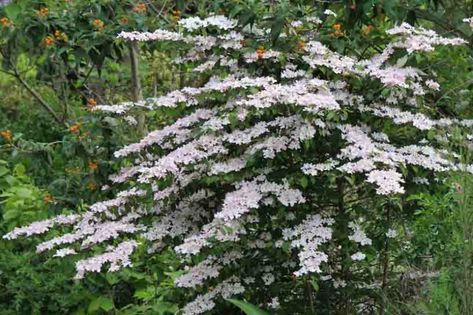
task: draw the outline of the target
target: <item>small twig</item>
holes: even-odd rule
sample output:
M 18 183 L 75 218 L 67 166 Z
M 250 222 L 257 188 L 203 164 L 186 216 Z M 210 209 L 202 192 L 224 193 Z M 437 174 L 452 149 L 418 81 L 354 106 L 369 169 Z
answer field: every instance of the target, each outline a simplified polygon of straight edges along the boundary
M 384 293 L 385 286 L 386 288 L 387 277 L 389 265 L 389 242 L 387 237 L 386 236 L 384 247 L 384 252 L 383 257 L 384 259 L 382 265 L 382 281 L 381 288 Z M 386 212 L 387 225 L 389 226 L 391 221 L 390 214 L 390 208 L 392 208 L 388 205 Z M 385 307 L 385 303 L 383 300 L 380 311 L 380 315 L 384 315 L 386 306 Z
M 18 73 L 15 68 L 13 75 L 25 88 L 40 104 L 54 119 L 55 121 L 64 126 L 67 127 L 67 126 L 64 121 L 60 118 L 49 104 L 42 98 L 40 94 L 29 85 Z
M 305 279 L 306 293 L 309 305 L 310 310 L 310 314 L 316 314 L 315 310 L 314 301 L 312 290 L 312 287 L 308 279 L 308 278 Z
M 83 81 L 80 85 L 80 86 L 84 86 L 87 82 L 94 68 L 94 65 L 92 64 L 85 77 Z
M 7 61 L 8 61 L 13 70 L 14 71 L 8 71 L 1 69 L 0 70 L 2 72 L 12 76 L 16 78 L 25 88 L 40 104 L 54 119 L 55 121 L 64 126 L 67 127 L 67 124 L 60 118 L 49 104 L 42 98 L 40 94 L 29 85 L 21 76 L 21 72 L 19 72 L 15 65 L 7 57 L 6 59 L 4 55 L 0 50 L 0 55 Z
M 132 98 L 133 102 L 137 102 L 142 101 L 143 97 L 140 79 L 139 74 L 139 49 L 137 41 L 132 41 L 129 46 L 130 54 L 130 58 L 132 78 Z M 138 115 L 138 129 L 142 136 L 147 133 L 146 126 L 145 115 L 142 111 Z

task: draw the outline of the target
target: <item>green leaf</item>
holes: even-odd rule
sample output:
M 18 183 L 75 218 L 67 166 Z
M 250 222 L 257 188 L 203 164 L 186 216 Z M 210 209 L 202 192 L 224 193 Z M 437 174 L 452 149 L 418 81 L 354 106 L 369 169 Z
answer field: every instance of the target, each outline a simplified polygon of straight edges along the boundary
M 86 315 L 86 313 L 84 309 L 83 308 L 79 308 L 79 309 L 75 311 L 72 315 Z
M 7 167 L 1 166 L 0 167 L 0 177 L 2 177 L 9 173 L 9 171 Z
M 155 297 L 156 290 L 154 286 L 148 286 L 148 287 L 141 289 L 137 290 L 134 294 L 134 298 L 135 297 L 141 300 L 150 300 Z
M 157 301 L 152 307 L 155 312 L 160 315 L 165 314 L 170 314 L 168 313 L 176 314 L 179 309 L 177 305 L 167 302 L 161 301 Z
M 284 16 L 278 16 L 272 26 L 270 34 L 272 42 L 275 42 L 279 37 L 283 28 L 285 23 L 285 19 Z
M 96 298 L 89 304 L 88 311 L 89 312 L 95 312 L 101 309 L 108 312 L 114 308 L 114 304 L 112 300 L 109 298 L 100 296 Z
M 176 8 L 181 11 L 184 11 L 185 7 L 185 1 L 183 0 L 177 0 L 176 3 Z
M 26 171 L 26 170 L 25 166 L 21 164 L 17 164 L 14 169 L 14 172 L 17 176 L 21 177 L 25 175 Z
M 398 59 L 396 63 L 397 66 L 400 67 L 404 67 L 406 64 L 408 60 L 408 56 L 407 55 L 403 57 Z
M 300 183 L 301 185 L 304 189 L 308 187 L 309 181 L 307 177 L 306 176 L 302 176 L 300 179 Z
M 289 242 L 283 242 L 282 249 L 285 253 L 291 253 L 291 249 L 290 244 Z
M 20 198 L 29 199 L 33 197 L 34 192 L 30 189 L 26 187 L 18 187 L 15 191 L 16 196 L 17 196 Z
M 311 278 L 310 283 L 312 286 L 315 292 L 318 292 L 319 290 L 319 286 L 316 280 L 312 279 Z
M 18 5 L 13 3 L 8 5 L 4 7 L 5 13 L 9 19 L 15 22 L 21 12 L 21 7 Z
M 247 315 L 268 315 L 270 314 L 262 310 L 256 306 L 247 302 L 234 299 L 225 299 L 230 302 L 239 308 Z

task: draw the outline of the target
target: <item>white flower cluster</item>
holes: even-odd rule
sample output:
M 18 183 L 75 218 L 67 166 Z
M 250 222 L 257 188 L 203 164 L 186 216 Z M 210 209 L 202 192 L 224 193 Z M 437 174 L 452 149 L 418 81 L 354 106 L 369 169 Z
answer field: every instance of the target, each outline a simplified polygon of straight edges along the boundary
M 462 20 L 464 23 L 468 23 L 471 28 L 473 29 L 473 17 L 469 17 L 471 18 L 466 18 Z
M 365 254 L 361 252 L 358 252 L 356 253 L 352 255 L 351 254 L 351 259 L 354 261 L 361 261 L 365 259 L 366 257 L 366 255 Z
M 176 252 L 186 255 L 196 255 L 205 247 L 212 245 L 210 241 L 212 238 L 220 242 L 225 242 L 229 241 L 234 242 L 238 242 L 240 234 L 245 234 L 245 230 L 243 227 L 242 223 L 237 220 L 233 221 L 225 222 L 216 219 L 202 227 L 200 233 L 189 235 L 182 244 L 174 248 Z
M 131 264 L 129 257 L 133 252 L 138 245 L 138 243 L 134 241 L 126 241 L 121 243 L 115 247 L 109 247 L 106 252 L 106 253 L 83 260 L 76 263 L 76 267 L 77 273 L 75 277 L 77 279 L 83 278 L 86 272 L 101 272 L 102 266 L 106 263 L 111 263 L 108 271 L 113 272 L 119 270 L 121 267 L 130 266 Z
M 122 32 L 118 34 L 117 38 L 120 38 L 131 41 L 177 41 L 184 40 L 184 36 L 182 34 L 170 31 L 162 30 L 157 30 L 153 32 L 139 32 L 135 31 L 131 32 Z
M 385 195 L 397 193 L 404 193 L 405 191 L 401 185 L 404 181 L 402 178 L 401 174 L 394 170 L 373 170 L 368 174 L 367 178 L 367 182 L 375 184 L 377 193 L 381 195 Z
M 220 274 L 221 269 L 233 263 L 238 259 L 242 259 L 242 254 L 236 251 L 232 251 L 224 254 L 223 256 L 218 258 L 214 256 L 209 256 L 204 260 L 198 264 L 189 268 L 186 273 L 175 280 L 176 287 L 196 288 L 194 287 L 204 284 L 205 281 L 212 278 L 217 278 Z
M 184 28 L 188 31 L 194 31 L 200 28 L 203 28 L 211 26 L 224 30 L 229 30 L 234 28 L 237 24 L 236 20 L 229 19 L 222 15 L 212 15 L 204 19 L 197 17 L 192 17 L 179 20 L 178 24 Z
M 224 298 L 230 298 L 236 295 L 244 293 L 245 289 L 236 276 L 225 280 L 219 284 L 212 290 L 205 294 L 197 296 L 195 300 L 187 304 L 182 310 L 184 315 L 190 315 L 201 314 L 209 311 L 213 309 L 215 305 L 214 299 L 220 296 Z
M 353 241 L 363 246 L 372 244 L 372 239 L 368 238 L 364 231 L 361 228 L 361 226 L 353 222 L 350 222 L 349 225 L 353 232 L 348 238 Z
M 69 255 L 73 255 L 77 253 L 74 249 L 68 248 L 65 248 L 57 250 L 54 256 L 55 257 L 64 257 Z
M 394 47 L 403 48 L 409 53 L 417 51 L 434 51 L 434 46 L 441 45 L 461 45 L 466 43 L 466 41 L 459 38 L 455 38 L 451 39 L 442 37 L 438 35 L 432 30 L 427 30 L 421 27 L 419 28 L 415 28 L 407 23 L 402 23 L 402 24 L 387 31 L 388 34 L 393 35 L 401 35 L 404 37 L 398 41 L 394 43 Z
M 28 236 L 42 234 L 46 232 L 54 226 L 57 225 L 71 225 L 77 222 L 80 218 L 80 216 L 72 214 L 73 215 L 61 215 L 51 219 L 40 221 L 34 222 L 27 226 L 13 229 L 12 231 L 4 235 L 3 234 L 3 238 L 9 240 L 18 238 L 20 236 Z
M 272 309 L 278 309 L 280 308 L 280 304 L 279 299 L 278 297 L 273 297 L 270 302 L 269 302 L 267 306 Z
M 218 277 L 220 273 L 220 271 L 223 267 L 216 264 L 216 257 L 210 256 L 203 261 L 197 265 L 194 266 L 185 274 L 176 279 L 175 282 L 176 286 L 181 287 L 195 287 L 204 283 L 205 280 Z
M 131 144 L 114 153 L 114 157 L 124 157 L 133 153 L 137 153 L 150 146 L 155 145 L 163 147 L 167 147 L 165 141 L 168 140 L 179 139 L 178 141 L 174 140 L 175 143 L 181 143 L 187 140 L 192 130 L 189 128 L 201 121 L 205 121 L 209 119 L 213 116 L 214 112 L 206 109 L 198 109 L 193 113 L 176 121 L 171 125 L 167 126 L 162 129 L 151 132 L 142 139 L 139 143 Z
M 321 272 L 320 265 L 324 262 L 328 262 L 328 255 L 320 250 L 319 247 L 331 239 L 332 235 L 332 230 L 329 226 L 334 223 L 333 219 L 322 218 L 319 214 L 308 216 L 301 224 L 291 229 L 285 229 L 283 232 L 285 240 L 291 240 L 291 246 L 295 248 L 302 248 L 298 255 L 301 267 L 298 271 L 293 273 L 297 276 L 301 276 L 308 273 L 317 272 Z
M 304 164 L 301 168 L 304 173 L 308 175 L 315 176 L 322 172 L 326 172 L 334 169 L 339 163 L 338 161 L 332 160 L 331 159 L 323 163 L 313 164 L 308 163 Z
M 138 227 L 130 222 L 137 219 L 140 217 L 137 213 L 130 213 L 123 217 L 118 221 L 100 222 L 93 222 L 91 219 L 91 213 L 87 213 L 77 224 L 79 228 L 72 232 L 59 236 L 38 244 L 36 249 L 38 253 L 53 249 L 60 245 L 67 244 L 71 244 L 81 240 L 83 240 L 82 244 L 82 248 L 85 248 L 95 244 L 101 243 L 107 240 L 117 238 L 122 233 L 133 233 L 139 231 L 142 227 Z
M 215 218 L 221 219 L 224 221 L 229 221 L 240 217 L 251 210 L 259 207 L 259 203 L 267 194 L 275 195 L 282 204 L 287 207 L 291 207 L 297 204 L 304 203 L 305 200 L 300 191 L 296 189 L 291 189 L 287 183 L 279 184 L 267 181 L 262 177 L 250 182 L 243 182 L 238 184 L 238 190 L 227 194 L 224 201 L 222 211 L 215 214 Z
M 386 235 L 387 238 L 395 238 L 398 234 L 396 230 L 395 229 L 391 229 L 392 228 L 388 229 L 388 230 L 385 235 Z
M 195 88 L 187 87 L 181 90 L 171 92 L 163 96 L 155 98 L 150 98 L 137 102 L 127 102 L 117 105 L 98 105 L 94 107 L 95 110 L 121 114 L 136 106 L 149 109 L 160 107 L 176 107 L 180 104 L 185 102 L 187 106 L 197 105 L 198 101 L 196 99 L 198 96 L 213 92 L 225 92 L 231 89 L 244 89 L 252 87 L 263 87 L 275 81 L 273 78 L 267 77 L 250 78 L 246 77 L 240 79 L 232 76 L 221 80 L 218 78 L 214 78 L 201 88 Z

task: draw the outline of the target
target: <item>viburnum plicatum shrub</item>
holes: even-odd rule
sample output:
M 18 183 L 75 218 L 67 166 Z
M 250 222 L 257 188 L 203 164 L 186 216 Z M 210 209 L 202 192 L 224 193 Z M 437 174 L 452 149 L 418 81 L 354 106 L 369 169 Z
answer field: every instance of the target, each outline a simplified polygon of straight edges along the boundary
M 173 122 L 114 153 L 126 165 L 111 178 L 113 189 L 120 189 L 115 198 L 94 204 L 85 213 L 60 216 L 13 230 L 3 237 L 8 239 L 45 233 L 55 226 L 66 226 L 63 233 L 37 245 L 38 253 L 53 249 L 58 257 L 102 249 L 102 252 L 76 262 L 78 280 L 90 272 L 113 271 L 131 265 L 133 251 L 139 246 L 147 246 L 150 256 L 171 247 L 182 258 L 183 273 L 175 279 L 175 286 L 188 293 L 190 300 L 181 306 L 184 314 L 218 313 L 224 298 L 241 298 L 281 314 L 304 313 L 310 308 L 343 314 L 372 311 L 378 306 L 376 290 L 386 287 L 390 263 L 386 246 L 400 246 L 403 240 L 396 240 L 401 232 L 403 197 L 419 187 L 433 182 L 439 173 L 450 171 L 473 171 L 473 166 L 461 164 L 459 155 L 442 146 L 450 128 L 469 128 L 473 122 L 440 116 L 431 100 L 441 89 L 433 74 L 415 68 L 416 56 L 430 53 L 438 46 L 456 46 L 465 43 L 462 39 L 441 37 L 433 31 L 402 24 L 386 31 L 391 41 L 378 51 L 368 50 L 365 58 L 339 54 L 320 41 L 324 29 L 318 17 L 308 16 L 288 24 L 276 45 L 270 47 L 269 31 L 256 25 L 241 27 L 234 21 L 218 14 L 205 18 L 193 17 L 179 20 L 178 31 L 124 32 L 117 37 L 129 41 L 165 41 L 161 48 L 182 52 L 175 62 L 189 64 L 195 72 L 208 79 L 204 85 L 188 87 L 139 102 L 96 106 L 103 112 L 124 115 L 129 122 L 135 110 L 156 110 L 182 114 Z

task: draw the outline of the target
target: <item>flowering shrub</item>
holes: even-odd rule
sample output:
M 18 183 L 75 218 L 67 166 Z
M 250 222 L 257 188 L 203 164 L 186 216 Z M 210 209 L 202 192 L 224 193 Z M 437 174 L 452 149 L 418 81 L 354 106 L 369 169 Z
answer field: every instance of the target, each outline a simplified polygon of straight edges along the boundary
M 186 50 L 176 62 L 190 64 L 196 73 L 212 75 L 203 86 L 186 87 L 159 97 L 113 105 L 95 105 L 94 110 L 132 116 L 135 109 L 179 111 L 183 116 L 164 128 L 151 132 L 140 141 L 115 152 L 115 156 L 124 160 L 125 166 L 110 179 L 117 190 L 116 198 L 96 203 L 85 213 L 57 217 L 14 229 L 3 237 L 8 239 L 45 233 L 55 226 L 71 226 L 71 231 L 40 243 L 37 252 L 56 249 L 55 256 L 61 257 L 89 251 L 100 244 L 111 243 L 102 253 L 77 261 L 76 266 L 78 280 L 90 272 L 113 271 L 131 265 L 133 252 L 140 244 L 148 246 L 150 255 L 171 246 L 182 258 L 184 272 L 174 280 L 176 287 L 190 289 L 195 298 L 183 307 L 183 314 L 200 314 L 214 309 L 222 298 L 242 296 L 253 302 L 285 314 L 301 312 L 319 303 L 329 311 L 337 309 L 343 314 L 373 311 L 377 304 L 375 290 L 385 287 L 388 264 L 386 246 L 398 237 L 397 229 L 402 219 L 402 196 L 431 181 L 437 173 L 448 171 L 473 171 L 473 166 L 462 164 L 457 153 L 442 148 L 441 140 L 448 136 L 447 129 L 472 127 L 473 121 L 439 117 L 428 98 L 441 89 L 434 76 L 415 67 L 416 55 L 431 52 L 438 46 L 455 46 L 464 44 L 463 39 L 442 37 L 432 31 L 403 24 L 386 31 L 391 40 L 382 51 L 362 59 L 338 53 L 320 41 L 321 34 L 315 31 L 323 21 L 311 15 L 292 22 L 274 47 L 268 47 L 270 33 L 256 25 L 241 28 L 235 21 L 218 14 L 205 18 L 193 17 L 179 20 L 179 31 L 121 32 L 118 37 L 130 41 L 166 41 L 171 49 Z M 381 268 L 373 267 L 378 260 Z

